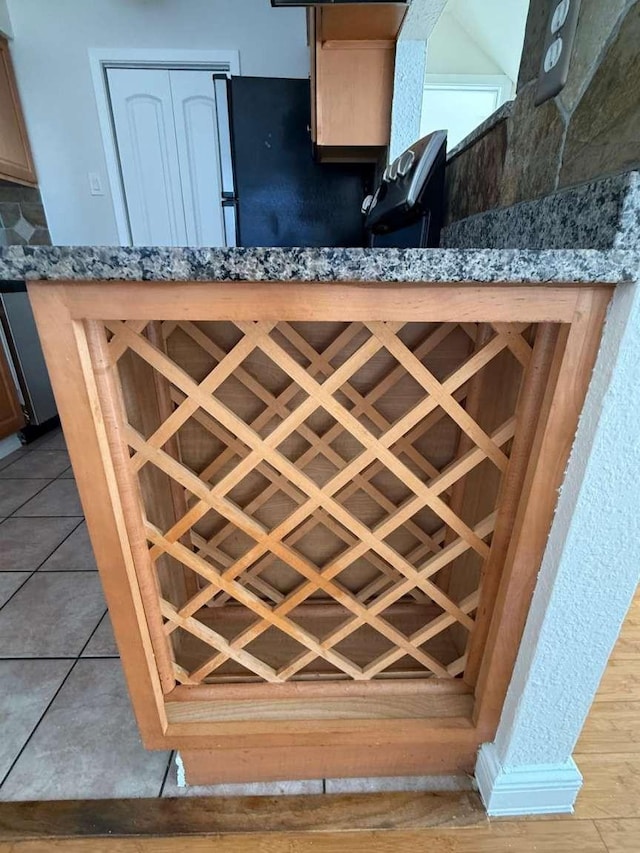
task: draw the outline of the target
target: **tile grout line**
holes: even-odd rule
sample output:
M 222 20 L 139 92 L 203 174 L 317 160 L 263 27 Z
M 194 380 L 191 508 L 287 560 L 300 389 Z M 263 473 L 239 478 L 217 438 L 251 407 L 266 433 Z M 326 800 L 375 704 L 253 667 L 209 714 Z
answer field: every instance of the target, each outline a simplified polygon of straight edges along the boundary
M 8 770 L 0 782 L 0 791 L 16 765 L 39 727 L 50 709 L 80 660 L 82 655 L 98 628 L 102 620 L 108 611 L 106 609 L 80 650 L 79 654 L 73 659 L 73 663 L 33 728 L 18 753 Z M 86 659 L 91 661 L 91 658 Z
M 50 478 L 44 486 L 16 507 L 2 520 L 1 524 L 9 519 L 14 517 L 14 513 L 16 512 L 26 505 L 30 500 L 38 495 L 52 483 L 53 483 L 56 478 Z M 27 478 L 4 478 L 7 479 L 29 479 Z M 29 478 L 32 479 L 48 479 L 46 478 Z
M 10 519 L 25 519 L 29 520 L 44 519 L 61 519 L 65 518 L 78 519 L 80 522 L 84 520 L 84 515 L 58 515 L 54 516 L 50 515 L 26 516 L 11 516 L 3 518 L 2 523 Z M 19 507 L 15 510 L 21 509 L 24 504 Z M 37 493 L 32 496 L 35 497 L 40 493 Z M 51 486 L 51 483 L 47 484 Z M 55 480 L 51 482 L 56 482 Z
M 54 656 L 50 657 L 46 656 L 30 657 L 14 657 L 16 656 L 4 657 L 0 656 L 0 662 L 13 662 L 41 660 L 51 662 L 74 661 L 78 658 L 74 656 Z M 118 660 L 121 658 L 117 655 L 94 655 L 82 658 L 84 660 Z
M 56 546 L 38 565 L 28 576 L 24 581 L 9 597 L 0 607 L 0 611 L 10 602 L 25 585 L 40 569 L 44 564 L 58 549 L 78 528 L 82 522 L 82 519 L 73 528 Z M 43 518 L 60 518 L 56 517 L 47 516 Z M 5 521 L 9 519 L 4 519 Z
M 160 799 L 162 798 L 170 770 L 172 761 L 175 754 L 175 750 L 170 750 L 169 757 L 162 781 L 158 797 Z

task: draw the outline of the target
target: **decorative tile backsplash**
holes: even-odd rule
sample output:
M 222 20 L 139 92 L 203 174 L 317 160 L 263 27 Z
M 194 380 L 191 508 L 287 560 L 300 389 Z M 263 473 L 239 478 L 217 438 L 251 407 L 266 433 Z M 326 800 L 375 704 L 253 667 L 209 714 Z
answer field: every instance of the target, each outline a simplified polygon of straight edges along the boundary
M 17 245 L 50 245 L 51 241 L 41 197 L 38 189 L 15 184 L 5 181 L 0 181 L 0 246 Z

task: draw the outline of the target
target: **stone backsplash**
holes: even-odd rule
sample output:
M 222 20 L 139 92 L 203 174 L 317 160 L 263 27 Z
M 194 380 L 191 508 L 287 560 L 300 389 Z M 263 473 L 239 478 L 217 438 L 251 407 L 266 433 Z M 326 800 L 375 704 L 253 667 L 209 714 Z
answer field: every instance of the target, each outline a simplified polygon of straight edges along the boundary
M 627 172 L 640 167 L 640 87 L 638 83 L 638 46 L 640 42 L 640 0 L 582 0 L 567 84 L 557 97 L 537 107 L 533 104 L 550 5 L 549 0 L 531 0 L 518 82 L 518 91 L 510 114 L 468 145 L 454 152 L 448 164 L 445 222 L 449 224 L 482 212 L 546 196 L 560 189 L 580 185 L 598 178 Z
M 0 246 L 21 245 L 51 245 L 51 240 L 40 193 L 37 188 L 28 187 L 0 180 Z

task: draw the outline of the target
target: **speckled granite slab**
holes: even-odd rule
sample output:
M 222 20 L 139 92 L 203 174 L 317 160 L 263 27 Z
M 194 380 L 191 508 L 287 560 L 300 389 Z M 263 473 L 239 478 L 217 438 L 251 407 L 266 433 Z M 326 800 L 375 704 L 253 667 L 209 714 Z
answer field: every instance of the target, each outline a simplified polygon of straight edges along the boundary
M 203 281 L 406 282 L 619 282 L 635 280 L 638 276 L 640 252 L 610 251 L 576 251 L 548 252 L 521 250 L 393 249 L 311 249 L 240 248 L 236 249 L 95 247 L 11 247 L 0 250 L 0 281 L 51 280 Z
M 572 248 L 577 249 L 640 248 L 640 172 L 621 174 L 554 193 L 542 198 L 486 212 L 455 222 L 443 229 L 441 243 L 444 247 L 470 249 L 476 247 L 558 249 Z

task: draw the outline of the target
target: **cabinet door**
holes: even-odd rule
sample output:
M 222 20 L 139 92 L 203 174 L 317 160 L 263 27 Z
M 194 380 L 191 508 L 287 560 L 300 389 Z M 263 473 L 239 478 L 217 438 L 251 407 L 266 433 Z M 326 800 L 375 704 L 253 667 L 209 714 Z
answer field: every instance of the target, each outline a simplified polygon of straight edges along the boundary
M 187 238 L 173 112 L 169 71 L 165 69 L 141 69 L 109 68 L 108 81 L 116 136 L 133 244 L 139 246 L 182 246 L 187 244 Z
M 24 426 L 25 421 L 12 376 L 1 341 L 0 342 L 0 440 L 16 432 Z
M 317 144 L 321 146 L 384 146 L 389 144 L 390 132 L 391 104 L 395 57 L 395 44 L 391 41 L 333 41 L 316 46 L 316 74 Z
M 36 179 L 13 72 L 7 41 L 0 37 L 0 178 L 8 179 L 35 185 Z

